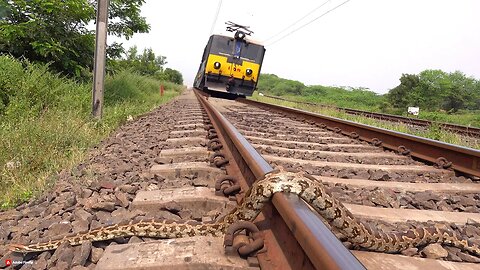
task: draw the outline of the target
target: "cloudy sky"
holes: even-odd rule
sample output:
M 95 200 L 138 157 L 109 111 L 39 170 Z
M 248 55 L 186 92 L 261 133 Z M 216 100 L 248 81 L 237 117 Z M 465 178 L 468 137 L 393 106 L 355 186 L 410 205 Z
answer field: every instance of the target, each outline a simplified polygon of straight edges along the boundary
M 441 69 L 448 72 L 459 70 L 470 76 L 480 79 L 480 1 L 474 0 L 351 0 L 323 16 L 321 15 L 341 4 L 347 0 L 256 1 L 252 0 L 235 1 L 231 0 L 183 0 L 169 1 L 147 0 L 141 11 L 152 27 L 149 34 L 137 34 L 127 41 L 109 37 L 109 42 L 120 41 L 127 47 L 137 45 L 140 49 L 151 47 L 156 53 L 167 57 L 167 66 L 181 71 L 186 84 L 191 85 L 198 68 L 203 50 L 213 27 L 213 33 L 225 33 L 225 21 L 231 21 L 250 26 L 254 32 L 253 39 L 266 42 L 266 52 L 262 72 L 275 74 L 281 77 L 300 81 L 308 85 L 316 84 L 361 87 L 366 87 L 378 93 L 384 93 L 398 84 L 401 73 L 417 73 L 426 69 Z M 307 17 L 283 32 L 278 33 L 309 13 Z M 213 24 L 219 3 L 221 7 L 215 24 Z

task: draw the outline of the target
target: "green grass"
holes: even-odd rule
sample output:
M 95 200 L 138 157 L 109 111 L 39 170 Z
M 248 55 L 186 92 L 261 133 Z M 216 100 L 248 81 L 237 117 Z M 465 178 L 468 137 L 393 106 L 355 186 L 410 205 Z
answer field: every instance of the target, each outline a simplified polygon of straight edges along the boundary
M 433 121 L 442 122 L 475 127 L 480 127 L 480 111 L 471 111 L 461 110 L 455 113 L 449 114 L 445 112 L 427 112 L 429 111 L 420 112 L 419 118 Z
M 263 96 L 260 96 L 255 92 L 251 99 L 263 102 L 309 111 L 343 119 L 391 130 L 402 132 L 418 136 L 432 139 L 449 143 L 473 148 L 480 149 L 480 140 L 465 141 L 464 137 L 454 133 L 446 131 L 440 129 L 438 125 L 433 125 L 429 128 L 425 130 L 416 130 L 404 124 L 377 120 L 372 118 L 348 114 L 340 110 L 330 107 L 315 106 L 288 101 L 284 101 Z
M 113 77 L 107 77 L 105 83 L 105 103 L 102 121 L 96 121 L 91 116 L 91 84 L 81 84 L 49 72 L 48 67 L 19 61 L 7 56 L 0 56 L 0 208 L 10 208 L 44 190 L 46 186 L 54 182 L 56 173 L 63 169 L 70 169 L 85 158 L 88 149 L 95 145 L 126 121 L 127 117 L 143 114 L 168 101 L 180 93 L 184 87 L 151 78 L 137 75 L 127 71 L 120 72 Z M 164 97 L 159 95 L 159 84 L 164 83 L 166 89 Z

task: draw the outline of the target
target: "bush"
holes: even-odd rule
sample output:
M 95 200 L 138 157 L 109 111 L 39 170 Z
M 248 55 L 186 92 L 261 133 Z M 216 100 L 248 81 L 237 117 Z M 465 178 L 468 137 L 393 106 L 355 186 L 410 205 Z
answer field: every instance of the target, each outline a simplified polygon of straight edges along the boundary
M 63 96 L 76 94 L 85 95 L 87 90 L 84 86 L 81 86 L 73 81 L 63 79 L 58 75 L 50 73 L 46 65 L 32 64 L 27 61 L 20 62 L 9 56 L 0 56 L 0 88 L 2 93 L 3 109 L 0 113 L 8 119 L 13 118 L 19 120 L 27 118 L 36 117 L 52 108 L 62 104 L 68 107 L 70 104 L 64 104 L 61 102 Z
M 155 75 L 156 78 L 162 80 L 172 82 L 180 85 L 183 84 L 183 78 L 182 74 L 178 71 L 170 68 L 166 68 L 163 72 L 157 72 Z
M 364 88 L 356 88 L 334 87 L 318 85 L 306 86 L 301 82 L 280 78 L 273 74 L 261 74 L 258 86 L 258 91 L 277 96 L 290 96 L 297 100 L 333 105 L 346 108 L 365 109 L 377 109 L 385 99 L 384 97 L 377 94 Z
M 47 66 L 17 60 L 8 56 L 0 56 L 0 90 L 2 100 L 0 114 L 0 191 L 0 207 L 7 208 L 27 199 L 54 181 L 53 175 L 62 169 L 68 169 L 82 160 L 88 149 L 93 146 L 124 122 L 129 115 L 135 116 L 149 111 L 180 93 L 184 87 L 124 71 L 120 72 L 114 77 L 110 76 L 106 77 L 104 114 L 102 121 L 98 122 L 91 118 L 91 83 L 85 84 L 79 83 L 49 72 Z M 163 83 L 166 89 L 165 94 L 162 98 L 159 93 L 159 86 Z

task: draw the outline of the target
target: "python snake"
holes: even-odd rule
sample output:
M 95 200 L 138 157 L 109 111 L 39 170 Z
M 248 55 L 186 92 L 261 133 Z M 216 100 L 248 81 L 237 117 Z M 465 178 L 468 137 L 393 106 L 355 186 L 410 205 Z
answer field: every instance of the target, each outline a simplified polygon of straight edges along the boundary
M 230 224 L 240 220 L 253 221 L 260 212 L 262 208 L 272 197 L 277 192 L 291 193 L 296 194 L 317 211 L 331 226 L 336 228 L 354 244 L 368 250 L 392 253 L 396 253 L 411 247 L 415 247 L 433 243 L 440 243 L 453 246 L 469 252 L 480 257 L 480 247 L 467 240 L 459 238 L 453 231 L 435 227 L 428 227 L 411 229 L 404 232 L 385 232 L 371 227 L 357 220 L 347 208 L 335 198 L 329 194 L 321 182 L 303 173 L 288 172 L 280 168 L 266 175 L 263 179 L 255 182 L 247 192 L 242 203 L 235 209 L 221 219 L 213 223 L 186 223 L 145 221 L 131 222 L 127 224 L 118 224 L 104 227 L 86 232 L 64 237 L 63 239 L 26 245 L 16 244 L 10 244 L 10 250 L 17 252 L 35 252 L 56 249 L 61 244 L 68 241 L 70 245 L 79 245 L 88 241 L 100 241 L 129 236 L 143 236 L 157 238 L 178 238 L 192 236 L 220 236 L 224 234 Z

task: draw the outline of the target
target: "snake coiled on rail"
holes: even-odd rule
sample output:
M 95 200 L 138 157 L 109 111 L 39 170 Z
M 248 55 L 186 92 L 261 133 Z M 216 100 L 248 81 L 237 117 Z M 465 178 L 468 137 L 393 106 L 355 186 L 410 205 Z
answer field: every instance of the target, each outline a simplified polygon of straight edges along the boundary
M 296 194 L 317 211 L 331 226 L 336 228 L 354 244 L 368 250 L 392 253 L 396 253 L 409 248 L 425 245 L 431 243 L 439 243 L 453 246 L 469 252 L 480 257 L 480 247 L 458 236 L 452 231 L 435 227 L 428 227 L 412 229 L 404 232 L 387 232 L 373 228 L 357 220 L 343 204 L 327 192 L 324 185 L 320 181 L 302 173 L 286 172 L 282 167 L 277 170 L 268 174 L 262 179 L 254 183 L 245 196 L 242 204 L 221 219 L 213 223 L 198 223 L 194 222 L 180 223 L 164 221 L 160 222 L 143 220 L 126 224 L 118 224 L 104 227 L 94 230 L 65 237 L 59 240 L 54 240 L 27 245 L 15 244 L 10 245 L 11 250 L 17 252 L 35 252 L 55 249 L 64 242 L 68 242 L 72 245 L 79 245 L 88 241 L 100 241 L 129 236 L 142 236 L 158 238 L 176 238 L 196 236 L 222 236 L 230 225 L 239 220 L 253 221 L 257 216 L 265 204 L 269 202 L 275 193 L 282 192 Z

